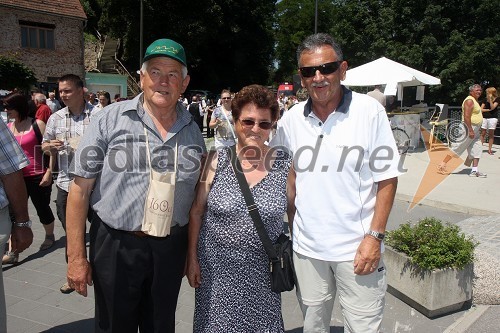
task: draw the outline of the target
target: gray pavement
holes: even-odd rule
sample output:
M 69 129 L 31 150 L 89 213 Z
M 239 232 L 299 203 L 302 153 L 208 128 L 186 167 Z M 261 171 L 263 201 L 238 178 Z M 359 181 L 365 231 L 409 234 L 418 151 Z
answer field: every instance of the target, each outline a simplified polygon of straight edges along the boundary
M 37 222 L 36 213 L 30 204 L 30 214 L 35 222 L 33 228 L 35 239 L 32 247 L 20 255 L 20 264 L 13 266 L 2 266 L 3 271 L 8 314 L 7 325 L 9 333 L 48 332 L 65 332 L 84 333 L 93 332 L 94 301 L 92 287 L 87 298 L 74 293 L 67 295 L 60 293 L 59 288 L 65 281 L 66 266 L 64 258 L 64 248 L 65 236 L 60 224 L 56 221 L 56 245 L 48 251 L 39 252 L 38 248 L 43 241 L 44 233 L 41 224 Z M 404 166 L 409 171 L 400 178 L 397 195 L 399 203 L 414 202 L 413 196 L 422 182 L 430 184 L 434 189 L 418 203 L 416 216 L 420 216 L 428 209 L 430 213 L 438 209 L 462 214 L 468 218 L 458 223 L 467 234 L 474 235 L 481 243 L 480 247 L 498 260 L 500 249 L 500 207 L 498 199 L 500 184 L 500 147 L 495 146 L 496 155 L 483 155 L 479 169 L 489 175 L 484 179 L 468 177 L 468 168 L 459 167 L 448 176 L 441 179 L 425 173 L 427 165 L 431 164 L 431 169 L 435 170 L 434 160 L 424 150 L 417 150 L 405 156 Z M 429 319 L 390 294 L 387 294 L 385 315 L 381 332 L 454 333 L 498 332 L 500 325 L 500 306 L 475 305 L 445 316 Z M 192 321 L 194 305 L 194 291 L 184 279 L 179 297 L 177 313 L 177 332 L 192 332 Z M 288 332 L 302 332 L 302 317 L 294 292 L 282 293 L 284 325 Z M 344 332 L 338 302 L 337 301 L 331 323 L 331 332 Z

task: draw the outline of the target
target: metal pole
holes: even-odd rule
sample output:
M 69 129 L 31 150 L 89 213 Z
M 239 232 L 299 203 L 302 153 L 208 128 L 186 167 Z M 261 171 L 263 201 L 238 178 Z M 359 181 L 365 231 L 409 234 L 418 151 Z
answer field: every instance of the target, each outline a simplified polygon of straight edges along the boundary
M 140 0 L 140 58 L 139 56 L 140 62 L 139 67 L 140 69 L 142 65 L 143 53 L 143 0 Z
M 315 3 L 315 24 L 314 31 L 315 35 L 317 33 L 318 17 L 318 0 L 316 0 Z

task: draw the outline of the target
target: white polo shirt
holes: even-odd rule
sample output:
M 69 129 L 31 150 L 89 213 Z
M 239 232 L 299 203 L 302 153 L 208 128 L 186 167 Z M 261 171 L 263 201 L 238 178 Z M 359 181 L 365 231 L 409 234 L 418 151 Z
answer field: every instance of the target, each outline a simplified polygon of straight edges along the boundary
M 294 164 L 296 171 L 296 213 L 293 225 L 293 249 L 300 254 L 317 259 L 329 261 L 348 261 L 353 260 L 358 246 L 369 228 L 373 217 L 376 198 L 377 182 L 401 175 L 398 166 L 400 158 L 385 110 L 375 99 L 366 95 L 355 93 L 343 87 L 344 95 L 339 107 L 323 122 L 311 111 L 311 100 L 300 103 L 284 114 L 278 124 L 277 132 L 271 143 L 272 146 L 285 146 L 294 158 Z

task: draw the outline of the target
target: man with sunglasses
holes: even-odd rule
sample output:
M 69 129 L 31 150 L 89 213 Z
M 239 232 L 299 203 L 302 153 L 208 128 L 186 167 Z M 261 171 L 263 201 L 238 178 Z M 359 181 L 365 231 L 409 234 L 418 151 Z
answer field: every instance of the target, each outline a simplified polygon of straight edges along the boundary
M 384 264 L 382 258 L 384 233 L 396 190 L 399 157 L 384 107 L 371 97 L 353 92 L 341 85 L 348 66 L 341 49 L 330 35 L 321 33 L 307 37 L 298 48 L 297 53 L 301 85 L 306 88 L 310 97 L 287 112 L 279 122 L 276 135 L 270 143 L 274 146 L 283 146 L 290 151 L 294 158 L 295 198 L 289 205 L 294 205 L 296 211 L 293 221 L 289 221 L 293 236 L 294 262 L 297 279 L 297 295 L 304 317 L 304 332 L 330 332 L 330 323 L 335 295 L 338 289 L 340 302 L 343 312 L 346 332 L 379 332 L 385 300 L 386 281 Z

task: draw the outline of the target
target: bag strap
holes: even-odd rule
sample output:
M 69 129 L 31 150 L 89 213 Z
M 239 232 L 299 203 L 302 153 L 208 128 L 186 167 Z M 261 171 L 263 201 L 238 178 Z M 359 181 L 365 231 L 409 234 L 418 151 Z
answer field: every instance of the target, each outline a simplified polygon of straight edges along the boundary
M 271 239 L 266 231 L 257 207 L 255 203 L 249 187 L 243 172 L 241 164 L 237 156 L 236 149 L 236 145 L 230 147 L 230 153 L 231 163 L 232 167 L 237 179 L 246 203 L 248 211 L 251 217 L 260 239 L 270 260 L 275 261 L 279 261 L 278 256 L 273 246 Z
M 34 132 L 39 144 L 41 144 L 43 139 L 43 135 L 42 134 L 35 118 L 33 118 L 32 125 Z

